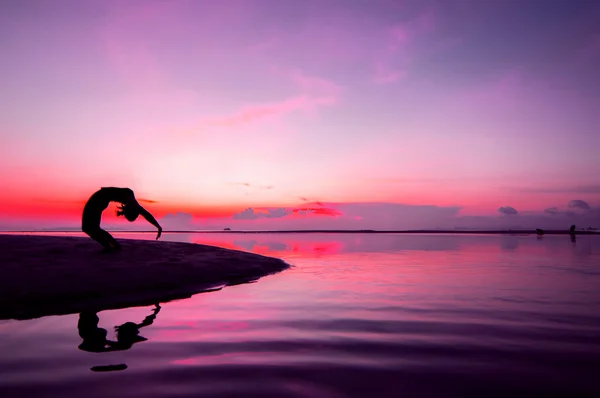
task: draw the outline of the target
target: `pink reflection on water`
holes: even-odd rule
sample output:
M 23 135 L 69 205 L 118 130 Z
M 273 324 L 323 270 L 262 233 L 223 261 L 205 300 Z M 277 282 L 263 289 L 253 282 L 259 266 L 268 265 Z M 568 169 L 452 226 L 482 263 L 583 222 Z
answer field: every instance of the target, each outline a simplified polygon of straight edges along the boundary
M 457 332 L 457 324 L 485 324 L 502 325 L 517 323 L 536 327 L 560 318 L 561 314 L 588 315 L 600 312 L 600 295 L 597 288 L 594 264 L 600 264 L 599 237 L 580 237 L 574 245 L 566 236 L 548 236 L 538 240 L 535 236 L 482 236 L 363 234 L 165 234 L 165 239 L 186 241 L 280 257 L 294 266 L 287 271 L 260 279 L 257 284 L 226 287 L 221 291 L 196 295 L 189 299 L 166 303 L 152 326 L 142 329 L 148 342 L 209 343 L 229 343 L 254 341 L 311 341 L 317 337 L 322 341 L 372 339 L 410 342 L 415 340 L 459 343 L 472 337 Z M 124 317 L 118 311 L 103 313 L 100 320 L 109 327 L 124 321 L 143 319 L 148 309 L 128 309 L 133 312 Z M 176 358 L 183 363 L 216 363 L 222 355 L 199 358 Z M 134 239 L 154 239 L 154 234 L 115 234 L 119 237 Z M 382 322 L 390 323 L 397 333 L 389 333 L 373 325 Z M 236 352 L 227 357 L 243 355 Z
M 293 234 L 289 237 L 284 234 L 264 234 L 198 234 L 193 236 L 192 241 L 194 243 L 218 246 L 230 249 L 250 251 L 259 254 L 274 256 L 285 253 L 291 253 L 306 254 L 310 256 L 328 255 L 338 253 L 344 251 L 344 242 L 326 234 Z
M 228 287 L 219 292 L 197 295 L 188 300 L 165 304 L 164 316 L 156 322 L 162 326 L 153 332 L 155 341 L 183 341 L 232 342 L 274 340 L 311 340 L 317 332 L 321 339 L 359 339 L 366 335 L 375 336 L 380 332 L 368 332 L 371 321 L 397 322 L 400 328 L 406 322 L 460 323 L 469 322 L 504 324 L 519 321 L 534 325 L 547 321 L 542 318 L 517 319 L 525 310 L 541 314 L 559 311 L 572 314 L 589 312 L 591 308 L 598 308 L 599 298 L 585 273 L 577 272 L 587 264 L 568 250 L 570 243 L 559 238 L 549 244 L 536 241 L 534 237 L 448 237 L 438 240 L 439 246 L 432 243 L 432 237 L 341 237 L 336 241 L 330 235 L 323 243 L 311 236 L 229 236 L 229 242 L 223 237 L 197 235 L 194 242 L 250 251 L 280 257 L 294 265 L 290 270 L 261 279 L 258 284 Z M 460 334 L 446 335 L 442 334 L 404 335 L 402 339 L 445 341 L 449 339 L 460 340 Z M 338 331 L 326 320 L 357 319 L 364 323 Z M 324 256 L 312 249 L 321 245 L 336 248 Z M 594 299 L 587 308 L 570 304 L 587 298 Z M 598 249 L 592 249 L 590 256 L 598 258 Z M 399 339 L 385 335 L 382 339 Z M 548 258 L 556 260 L 551 265 Z
M 224 353 L 216 355 L 205 355 L 174 360 L 169 363 L 176 365 L 184 365 L 191 366 L 204 365 L 227 364 L 242 363 L 257 362 L 263 363 L 266 356 L 272 356 L 276 353 L 267 351 L 263 352 L 248 352 L 238 351 L 240 352 Z M 253 362 L 250 358 L 256 358 L 261 357 L 260 361 L 255 360 Z

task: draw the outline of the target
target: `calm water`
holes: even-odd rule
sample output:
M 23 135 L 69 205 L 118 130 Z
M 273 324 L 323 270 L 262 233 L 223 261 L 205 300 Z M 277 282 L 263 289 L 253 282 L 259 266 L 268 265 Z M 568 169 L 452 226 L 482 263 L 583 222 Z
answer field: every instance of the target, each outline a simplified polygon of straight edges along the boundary
M 155 317 L 145 318 L 157 311 L 148 307 L 99 312 L 100 327 L 107 329 L 109 339 L 115 339 L 114 326 L 130 322 L 150 324 L 139 329 L 145 339 L 121 351 L 96 353 L 79 350 L 78 314 L 25 321 L 0 321 L 0 397 L 124 397 L 271 396 L 310 397 L 381 396 L 530 396 L 534 393 L 557 396 L 600 396 L 600 236 L 581 236 L 573 243 L 568 236 L 528 236 L 324 234 L 170 234 L 164 239 L 209 244 L 279 257 L 294 265 L 293 269 L 261 279 L 257 283 L 229 287 L 217 292 L 199 294 L 189 299 L 162 304 Z M 126 370 L 97 372 L 92 367 L 126 364 Z M 131 238 L 151 238 L 155 235 L 120 235 Z

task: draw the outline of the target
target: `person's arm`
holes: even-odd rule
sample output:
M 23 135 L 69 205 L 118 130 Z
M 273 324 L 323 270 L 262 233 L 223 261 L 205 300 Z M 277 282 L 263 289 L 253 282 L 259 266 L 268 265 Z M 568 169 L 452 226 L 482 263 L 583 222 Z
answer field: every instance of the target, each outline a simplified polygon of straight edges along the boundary
M 148 316 L 139 324 L 137 324 L 138 329 L 147 326 L 151 325 L 156 317 L 161 308 L 160 305 L 157 304 L 154 309 L 152 314 Z
M 137 207 L 140 215 L 142 215 L 147 221 L 153 225 L 158 229 L 158 233 L 156 239 L 158 240 L 162 233 L 162 228 L 154 217 L 145 209 L 140 205 L 131 189 L 127 188 L 126 191 L 126 198 L 121 201 L 128 206 Z
M 140 207 L 140 215 L 142 215 L 147 221 L 153 225 L 158 229 L 158 233 L 156 239 L 158 240 L 160 237 L 162 233 L 162 228 L 154 217 L 145 209 L 141 206 Z

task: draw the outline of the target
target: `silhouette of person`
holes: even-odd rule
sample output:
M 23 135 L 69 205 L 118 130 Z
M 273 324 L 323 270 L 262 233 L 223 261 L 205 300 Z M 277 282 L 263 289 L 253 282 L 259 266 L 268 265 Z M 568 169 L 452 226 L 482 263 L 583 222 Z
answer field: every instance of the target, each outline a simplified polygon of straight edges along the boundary
M 115 330 L 117 333 L 117 342 L 113 344 L 114 350 L 126 350 L 132 347 L 135 343 L 148 340 L 146 338 L 139 335 L 139 329 L 143 327 L 151 325 L 156 317 L 161 308 L 159 304 L 156 304 L 152 314 L 146 317 L 142 322 L 138 324 L 131 322 L 127 322 L 119 326 L 115 326 Z
M 78 328 L 79 334 L 83 341 L 78 347 L 80 350 L 91 352 L 103 352 L 108 351 L 107 346 L 111 344 L 107 338 L 107 333 L 106 329 L 98 327 L 99 319 L 96 312 L 90 311 L 80 313 L 78 324 Z
M 569 232 L 571 240 L 574 244 L 576 241 L 576 227 L 575 225 L 571 225 Z
M 102 212 L 107 208 L 110 202 L 117 202 L 121 204 L 117 212 L 117 216 L 124 216 L 128 221 L 134 222 L 140 214 L 149 222 L 159 230 L 156 239 L 160 238 L 163 229 L 152 215 L 138 203 L 132 190 L 128 188 L 106 187 L 102 187 L 99 191 L 95 192 L 88 200 L 83 210 L 82 221 L 82 231 L 98 242 L 104 247 L 103 252 L 122 249 L 120 245 L 111 234 L 101 228 L 100 225 Z
M 88 311 L 80 313 L 78 323 L 78 327 L 79 335 L 84 341 L 77 347 L 84 351 L 99 353 L 101 352 L 120 351 L 130 349 L 135 343 L 148 340 L 144 337 L 139 335 L 139 329 L 152 324 L 161 308 L 159 304 L 156 304 L 152 314 L 148 316 L 139 324 L 131 322 L 127 322 L 119 326 L 114 326 L 117 333 L 117 341 L 107 340 L 107 330 L 103 328 L 98 327 L 99 319 L 96 312 L 92 311 Z

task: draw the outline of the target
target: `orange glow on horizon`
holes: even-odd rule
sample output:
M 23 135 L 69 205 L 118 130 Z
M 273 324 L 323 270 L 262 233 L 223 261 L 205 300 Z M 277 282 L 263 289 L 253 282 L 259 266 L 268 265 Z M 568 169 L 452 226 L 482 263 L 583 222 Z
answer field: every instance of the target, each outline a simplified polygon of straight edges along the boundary
M 0 197 L 0 215 L 12 217 L 37 218 L 46 219 L 53 218 L 76 219 L 80 218 L 82 211 L 87 199 L 78 199 L 72 200 L 29 198 L 18 199 L 14 197 Z M 148 210 L 156 217 L 161 217 L 169 213 L 173 213 L 182 212 L 191 214 L 195 217 L 209 218 L 218 217 L 228 217 L 243 209 L 241 206 L 202 205 L 196 206 L 180 206 L 159 202 L 150 203 L 146 201 L 140 201 L 140 204 Z M 113 203 L 104 211 L 103 216 L 114 212 L 115 204 Z

